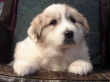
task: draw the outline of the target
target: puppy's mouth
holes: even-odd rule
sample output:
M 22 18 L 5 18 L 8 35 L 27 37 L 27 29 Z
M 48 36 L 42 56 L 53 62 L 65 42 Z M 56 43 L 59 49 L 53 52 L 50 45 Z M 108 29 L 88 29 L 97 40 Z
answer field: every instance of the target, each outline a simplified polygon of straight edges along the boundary
M 71 45 L 75 43 L 76 42 L 72 39 L 64 39 L 64 43 L 63 41 L 64 45 Z
M 76 44 L 74 40 L 72 39 L 65 39 L 63 43 L 60 47 L 60 48 L 64 49 L 71 48 Z

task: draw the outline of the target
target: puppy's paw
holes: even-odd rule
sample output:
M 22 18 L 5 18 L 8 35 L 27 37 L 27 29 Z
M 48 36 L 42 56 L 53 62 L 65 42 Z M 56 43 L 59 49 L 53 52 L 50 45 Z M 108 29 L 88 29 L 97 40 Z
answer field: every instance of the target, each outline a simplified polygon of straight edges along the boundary
M 15 62 L 13 68 L 14 68 L 14 72 L 17 73 L 18 76 L 22 76 L 32 74 L 37 70 L 35 66 L 32 65 L 34 64 L 28 64 L 25 62 L 26 63 L 22 62 Z
M 70 72 L 81 75 L 85 75 L 90 72 L 91 72 L 93 68 L 91 63 L 83 60 L 77 60 L 73 62 L 70 66 L 68 70 Z

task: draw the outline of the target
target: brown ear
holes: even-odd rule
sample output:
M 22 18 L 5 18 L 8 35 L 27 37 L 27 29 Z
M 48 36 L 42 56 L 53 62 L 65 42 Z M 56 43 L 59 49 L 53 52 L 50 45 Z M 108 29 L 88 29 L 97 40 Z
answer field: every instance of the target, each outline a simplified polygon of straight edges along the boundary
M 82 15 L 82 19 L 80 23 L 84 26 L 83 29 L 85 36 L 87 36 L 88 35 L 90 30 L 89 31 L 89 26 L 86 18 Z
M 40 14 L 36 17 L 35 17 L 31 23 L 31 25 L 28 30 L 28 34 L 30 38 L 36 42 L 37 42 L 38 39 L 41 33 L 41 31 L 43 27 L 42 24 L 43 26 L 42 21 L 43 21 L 41 15 Z
M 37 18 L 36 16 L 31 23 L 31 25 L 28 30 L 28 34 L 30 38 L 36 42 L 36 40 L 37 42 L 39 38 L 43 29 L 44 28 L 48 25 L 52 18 L 47 12 L 47 14 L 43 12 L 44 13 L 42 13 L 38 15 L 37 14 Z
M 35 30 L 34 31 L 35 28 L 31 25 L 28 30 L 28 36 L 33 40 L 36 42 L 37 42 L 37 38 Z
M 81 24 L 85 35 L 86 37 L 89 33 L 89 26 L 87 20 L 82 14 L 77 11 L 75 15 L 78 15 L 74 17 L 76 18 L 76 20 Z

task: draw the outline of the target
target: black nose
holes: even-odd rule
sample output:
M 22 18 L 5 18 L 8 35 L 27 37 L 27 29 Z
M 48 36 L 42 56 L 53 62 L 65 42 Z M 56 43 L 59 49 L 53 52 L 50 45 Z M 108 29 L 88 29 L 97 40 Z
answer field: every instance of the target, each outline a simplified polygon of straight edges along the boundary
M 73 35 L 73 31 L 67 31 L 65 33 L 64 32 L 65 38 L 72 39 L 74 34 Z

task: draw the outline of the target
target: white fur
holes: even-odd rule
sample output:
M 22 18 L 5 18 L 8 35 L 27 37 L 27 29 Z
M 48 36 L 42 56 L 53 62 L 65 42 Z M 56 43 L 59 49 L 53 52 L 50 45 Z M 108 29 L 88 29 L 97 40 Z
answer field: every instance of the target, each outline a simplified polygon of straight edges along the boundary
M 65 9 L 66 5 L 62 4 L 53 4 L 45 9 L 44 12 L 47 13 L 51 12 L 51 15 L 53 15 L 57 18 L 59 18 L 61 15 L 62 20 L 59 22 L 58 20 L 58 25 L 56 26 L 54 30 L 50 31 L 53 27 L 51 26 L 44 30 L 45 31 L 41 34 L 44 35 L 45 35 L 45 39 L 44 43 L 36 43 L 38 42 L 33 40 L 29 37 L 28 37 L 24 40 L 17 43 L 15 50 L 14 57 L 14 62 L 13 67 L 15 72 L 20 76 L 28 75 L 31 74 L 40 69 L 44 69 L 54 71 L 62 71 L 67 70 L 70 72 L 81 75 L 85 74 L 86 75 L 87 73 L 92 71 L 92 65 L 89 59 L 88 55 L 89 55 L 88 51 L 88 47 L 86 45 L 86 41 L 85 43 L 83 29 L 79 27 L 81 26 L 80 24 L 78 28 L 76 28 L 76 26 L 74 24 L 67 20 L 67 19 L 65 16 L 66 11 Z M 74 33 L 74 39 L 76 43 L 76 44 L 71 47 L 65 48 L 63 49 L 59 47 L 62 45 L 63 45 L 64 38 L 65 38 L 63 34 L 66 30 L 72 30 Z M 73 12 L 73 13 L 77 11 L 75 9 L 71 10 L 71 9 L 69 10 Z M 47 44 L 49 46 L 43 46 Z

